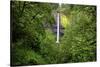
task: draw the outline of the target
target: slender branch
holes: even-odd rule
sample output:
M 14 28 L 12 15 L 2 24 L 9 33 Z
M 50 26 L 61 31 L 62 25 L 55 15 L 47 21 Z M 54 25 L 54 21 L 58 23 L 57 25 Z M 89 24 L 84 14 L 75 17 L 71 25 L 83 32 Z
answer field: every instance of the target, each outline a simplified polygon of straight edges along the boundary
M 19 16 L 20 17 L 22 17 L 22 15 L 24 11 L 26 4 L 25 3 L 27 2 L 24 2 L 21 12 Z

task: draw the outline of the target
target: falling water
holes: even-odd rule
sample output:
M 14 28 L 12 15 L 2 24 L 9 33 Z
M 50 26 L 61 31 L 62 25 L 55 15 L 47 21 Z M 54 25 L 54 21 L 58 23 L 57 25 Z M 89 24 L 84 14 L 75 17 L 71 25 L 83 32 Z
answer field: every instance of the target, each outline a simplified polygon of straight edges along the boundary
M 56 43 L 59 43 L 59 23 L 60 15 L 61 14 L 57 13 L 57 39 Z
M 60 11 L 58 11 L 57 16 L 57 38 L 56 43 L 59 43 L 59 35 L 60 31 L 59 33 L 60 30 L 59 30 L 60 18 Z M 61 3 L 59 3 L 59 9 L 61 7 Z

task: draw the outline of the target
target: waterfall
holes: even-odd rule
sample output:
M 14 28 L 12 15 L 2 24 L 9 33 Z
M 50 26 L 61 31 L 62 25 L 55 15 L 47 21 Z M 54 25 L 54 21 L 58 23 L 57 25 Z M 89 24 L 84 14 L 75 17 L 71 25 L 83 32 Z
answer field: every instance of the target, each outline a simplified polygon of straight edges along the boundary
M 57 14 L 57 38 L 56 43 L 59 43 L 59 38 L 60 30 L 59 26 L 60 22 L 60 9 Z M 59 3 L 59 8 L 61 8 L 61 3 Z
M 56 43 L 59 43 L 59 27 L 60 15 L 61 14 L 57 13 L 57 39 Z

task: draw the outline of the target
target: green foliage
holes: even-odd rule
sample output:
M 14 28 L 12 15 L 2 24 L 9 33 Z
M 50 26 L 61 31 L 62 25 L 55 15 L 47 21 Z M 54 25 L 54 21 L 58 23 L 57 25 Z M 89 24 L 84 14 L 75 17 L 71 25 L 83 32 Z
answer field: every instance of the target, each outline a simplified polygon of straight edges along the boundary
M 12 38 L 11 45 L 11 65 L 31 65 L 46 64 L 50 64 L 75 62 L 81 62 L 96 61 L 96 7 L 94 6 L 70 5 L 63 4 L 61 8 L 60 9 L 62 14 L 66 15 L 67 18 L 68 16 L 69 23 L 65 29 L 64 30 L 64 35 L 60 37 L 60 42 L 58 45 L 56 42 L 56 35 L 51 29 L 53 24 L 55 24 L 55 20 L 56 21 L 53 14 L 54 14 L 53 12 L 58 10 L 58 4 L 48 3 L 29 2 L 23 1 L 11 1 L 11 40 Z M 46 28 L 45 28 L 44 24 L 46 24 L 50 26 Z
M 12 60 L 12 65 L 23 65 L 36 64 L 34 65 L 39 64 L 45 64 L 46 63 L 42 57 L 40 57 L 42 56 L 32 50 L 23 46 L 20 45 L 23 43 L 20 43 L 16 42 L 18 43 L 14 44 L 15 45 L 17 46 L 13 48 L 12 53 L 12 58 L 11 62 Z
M 96 16 L 94 15 L 97 15 L 93 13 L 96 13 L 92 11 L 95 11 L 95 7 L 89 7 L 85 6 L 87 7 L 82 6 L 84 7 L 80 6 L 74 6 L 72 10 L 71 15 L 70 25 L 67 29 L 66 27 L 65 35 L 66 36 L 64 36 L 62 41 L 65 40 L 67 41 L 65 43 L 67 47 L 70 47 L 66 49 L 68 50 L 69 49 L 71 56 L 71 58 L 69 62 L 82 62 L 91 61 L 95 61 L 96 59 Z

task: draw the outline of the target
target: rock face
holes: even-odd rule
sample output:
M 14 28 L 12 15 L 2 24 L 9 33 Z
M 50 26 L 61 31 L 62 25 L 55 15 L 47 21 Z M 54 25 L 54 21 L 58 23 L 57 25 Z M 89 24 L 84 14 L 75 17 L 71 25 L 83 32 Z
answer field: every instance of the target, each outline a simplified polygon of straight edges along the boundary
M 51 25 L 47 22 L 46 22 L 43 24 L 45 28 L 47 28 L 51 29 L 54 34 L 57 35 L 57 13 L 54 14 L 54 20 L 55 18 L 54 24 Z M 61 25 L 61 21 L 60 21 L 59 28 L 59 32 L 60 36 L 63 36 L 64 34 L 64 30 L 65 28 Z M 60 20 L 62 19 L 58 19 Z
M 60 32 L 59 30 L 60 36 L 63 36 L 64 34 L 64 27 L 61 26 L 61 23 L 59 28 Z M 56 35 L 57 33 L 57 24 L 53 24 L 52 29 L 52 30 Z

